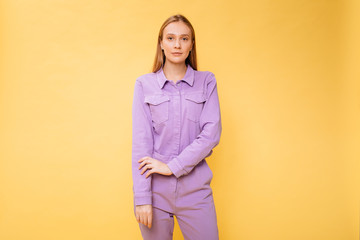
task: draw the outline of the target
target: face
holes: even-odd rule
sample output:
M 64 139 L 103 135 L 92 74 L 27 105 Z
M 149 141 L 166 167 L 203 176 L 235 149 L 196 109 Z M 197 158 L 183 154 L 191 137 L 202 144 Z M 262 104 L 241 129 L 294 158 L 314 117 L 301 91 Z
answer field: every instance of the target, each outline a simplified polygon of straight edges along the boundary
M 163 38 L 160 44 L 164 52 L 167 61 L 174 63 L 180 63 L 185 62 L 186 58 L 188 57 L 189 53 L 192 48 L 193 44 L 191 40 L 191 31 L 189 27 L 181 21 L 173 22 L 169 24 L 164 28 L 163 33 Z

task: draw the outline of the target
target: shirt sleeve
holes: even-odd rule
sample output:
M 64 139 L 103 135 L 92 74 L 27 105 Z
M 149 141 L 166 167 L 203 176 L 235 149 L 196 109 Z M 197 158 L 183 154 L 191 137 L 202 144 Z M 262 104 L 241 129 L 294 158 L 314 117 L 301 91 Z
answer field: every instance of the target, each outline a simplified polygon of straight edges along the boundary
M 152 125 L 150 111 L 149 107 L 144 101 L 144 95 L 141 82 L 137 79 L 135 83 L 133 99 L 132 112 L 132 173 L 133 183 L 134 201 L 135 205 L 152 204 L 152 198 L 151 183 L 152 175 L 145 179 L 145 173 L 141 176 L 141 170 L 138 169 L 139 165 L 138 160 L 143 157 L 148 156 L 152 157 L 153 151 L 153 138 Z
M 216 79 L 213 73 L 211 73 L 210 80 L 207 85 L 207 100 L 205 101 L 203 109 L 200 118 L 200 125 L 202 130 L 195 140 L 190 144 L 177 156 L 171 159 L 171 161 L 167 164 L 170 169 L 177 178 L 181 177 L 180 176 L 188 174 L 200 161 L 212 154 L 212 149 L 217 146 L 220 140 L 221 130 L 222 132 L 221 118 L 218 94 L 217 89 L 217 84 Z

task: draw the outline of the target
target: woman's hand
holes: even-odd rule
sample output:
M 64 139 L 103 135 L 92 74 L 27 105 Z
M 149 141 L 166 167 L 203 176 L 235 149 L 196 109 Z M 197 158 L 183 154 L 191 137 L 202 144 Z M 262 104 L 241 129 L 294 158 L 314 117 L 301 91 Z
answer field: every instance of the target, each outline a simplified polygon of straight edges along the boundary
M 135 208 L 135 215 L 138 223 L 141 223 L 148 227 L 150 229 L 152 225 L 152 205 L 146 204 L 148 205 L 137 205 Z
M 170 175 L 172 175 L 172 173 L 168 165 L 156 159 L 147 156 L 142 158 L 137 162 L 141 163 L 139 167 L 139 169 L 143 168 L 142 169 L 141 175 L 142 174 L 147 170 L 149 170 L 146 175 L 146 179 L 147 178 L 153 173 L 156 173 L 169 176 Z

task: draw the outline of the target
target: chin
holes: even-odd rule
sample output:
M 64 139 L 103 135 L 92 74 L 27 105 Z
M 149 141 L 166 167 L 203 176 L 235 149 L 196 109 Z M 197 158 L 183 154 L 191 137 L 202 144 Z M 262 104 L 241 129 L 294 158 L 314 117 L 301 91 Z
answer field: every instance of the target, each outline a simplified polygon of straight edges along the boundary
M 186 59 L 178 59 L 174 60 L 172 59 L 168 59 L 170 62 L 178 64 L 181 63 L 185 62 Z

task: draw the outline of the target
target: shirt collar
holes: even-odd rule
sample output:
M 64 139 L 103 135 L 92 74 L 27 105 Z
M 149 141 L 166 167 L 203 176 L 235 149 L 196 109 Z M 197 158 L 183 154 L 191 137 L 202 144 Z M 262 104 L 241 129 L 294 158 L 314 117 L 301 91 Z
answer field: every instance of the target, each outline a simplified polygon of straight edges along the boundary
M 189 65 L 191 64 L 187 64 L 187 69 L 185 74 L 182 80 L 183 80 L 189 84 L 191 86 L 193 86 L 194 78 L 194 69 Z M 166 82 L 167 81 L 171 81 L 173 80 L 168 80 L 164 74 L 163 70 L 162 66 L 156 73 L 158 84 L 159 82 L 160 88 L 163 88 Z

